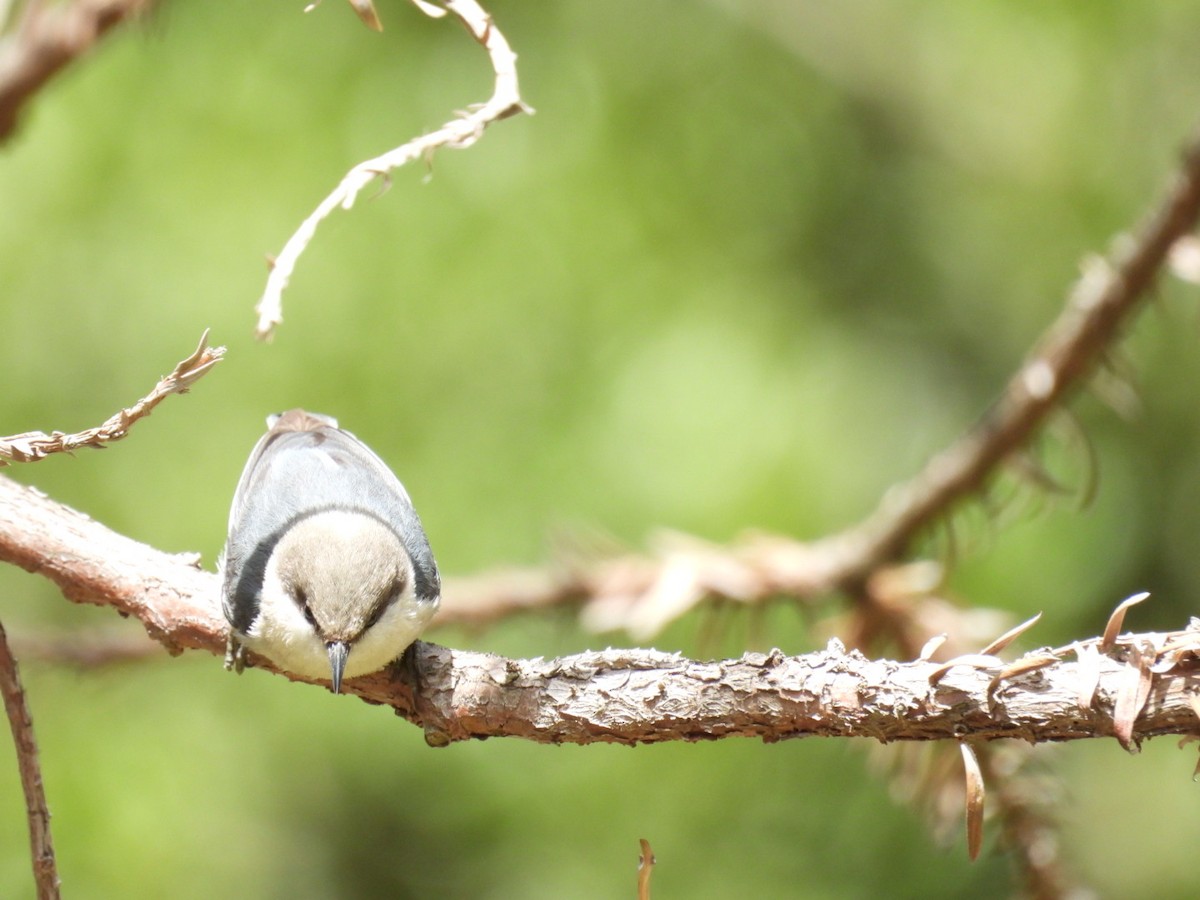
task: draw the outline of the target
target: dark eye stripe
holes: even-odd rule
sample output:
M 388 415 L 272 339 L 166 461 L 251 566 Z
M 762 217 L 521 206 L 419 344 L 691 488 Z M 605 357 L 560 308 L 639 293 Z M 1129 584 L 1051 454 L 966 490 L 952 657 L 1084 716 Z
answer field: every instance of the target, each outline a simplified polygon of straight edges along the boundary
M 376 604 L 365 624 L 364 630 L 368 630 L 377 624 L 386 610 L 391 604 L 387 602 L 382 602 Z
M 393 583 L 387 594 L 380 597 L 365 624 L 364 630 L 369 629 L 377 624 L 387 609 L 398 601 L 404 590 L 406 582 L 402 576 Z
M 302 589 L 298 589 L 293 596 L 295 601 L 309 624 L 317 631 L 317 623 L 308 602 L 307 593 Z

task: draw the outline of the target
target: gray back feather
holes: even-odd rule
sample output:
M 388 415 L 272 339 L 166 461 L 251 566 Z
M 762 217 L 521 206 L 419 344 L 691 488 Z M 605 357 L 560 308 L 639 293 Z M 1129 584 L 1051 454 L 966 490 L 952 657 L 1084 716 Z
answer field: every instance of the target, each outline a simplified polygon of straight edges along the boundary
M 237 631 L 246 632 L 257 615 L 262 582 L 269 554 L 287 529 L 301 517 L 330 509 L 358 511 L 376 518 L 397 533 L 413 561 L 416 592 L 418 599 L 433 601 L 440 595 L 440 577 L 421 522 L 402 484 L 385 464 L 355 436 L 337 427 L 335 420 L 296 409 L 269 420 L 270 428 L 254 448 L 238 483 L 230 513 L 228 541 L 224 552 L 223 604 L 226 616 Z

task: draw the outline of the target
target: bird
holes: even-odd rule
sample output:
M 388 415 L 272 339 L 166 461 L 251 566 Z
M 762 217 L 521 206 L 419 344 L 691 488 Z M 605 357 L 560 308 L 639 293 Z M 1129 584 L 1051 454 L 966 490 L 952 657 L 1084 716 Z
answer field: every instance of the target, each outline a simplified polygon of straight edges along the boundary
M 333 692 L 339 694 L 343 680 L 378 671 L 399 657 L 426 627 L 439 605 L 442 582 L 423 526 L 403 485 L 380 458 L 330 416 L 294 409 L 267 419 L 268 428 L 250 454 L 235 491 L 230 511 L 227 540 L 221 556 L 222 605 L 230 630 L 225 666 L 241 673 L 247 648 L 287 671 L 310 679 L 330 679 Z

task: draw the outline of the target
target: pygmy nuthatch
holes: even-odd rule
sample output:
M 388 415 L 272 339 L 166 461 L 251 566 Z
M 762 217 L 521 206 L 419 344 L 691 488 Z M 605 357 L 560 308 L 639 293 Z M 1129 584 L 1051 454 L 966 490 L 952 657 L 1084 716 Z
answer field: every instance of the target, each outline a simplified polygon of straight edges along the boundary
M 234 494 L 223 561 L 223 609 L 231 628 L 226 667 L 242 668 L 243 645 L 292 673 L 315 678 L 331 676 L 333 692 L 339 692 L 342 679 L 375 672 L 397 658 L 420 634 L 439 604 L 440 577 L 422 525 L 401 482 L 370 449 L 330 418 L 296 409 L 268 419 L 268 430 L 251 453 Z

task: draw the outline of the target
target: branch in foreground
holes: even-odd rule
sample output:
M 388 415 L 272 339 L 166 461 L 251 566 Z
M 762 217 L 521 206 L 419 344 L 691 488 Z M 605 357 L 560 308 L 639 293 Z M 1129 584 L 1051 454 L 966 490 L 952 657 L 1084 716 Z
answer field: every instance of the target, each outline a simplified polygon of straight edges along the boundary
M 43 85 L 68 64 L 91 49 L 108 31 L 121 22 L 139 14 L 150 6 L 152 0 L 75 0 L 69 3 L 53 4 L 30 1 L 23 11 L 23 17 L 14 33 L 0 41 L 0 143 L 9 138 L 15 130 L 21 110 Z
M 29 825 L 33 872 L 39 900 L 52 900 L 59 897 L 59 882 L 50 827 L 50 816 L 46 802 L 32 721 L 21 684 L 16 660 L 11 653 L 3 626 L 0 624 L 0 689 L 12 732 Z
M 167 554 L 108 529 L 81 513 L 52 500 L 34 488 L 23 486 L 0 475 L 0 560 L 50 579 L 71 601 L 109 607 L 140 620 L 150 635 L 175 655 L 186 649 L 204 649 L 216 653 L 223 644 L 227 626 L 219 609 L 217 576 L 200 570 L 198 555 Z
M 703 662 L 653 650 L 606 650 L 553 659 L 517 660 L 417 643 L 412 658 L 421 683 L 415 692 L 399 666 L 346 683 L 342 689 L 372 703 L 387 705 L 423 728 L 434 746 L 475 738 L 511 736 L 547 743 L 638 743 L 748 736 L 770 741 L 802 736 L 869 737 L 882 741 L 1020 738 L 1034 742 L 1114 736 L 1132 750 L 1144 738 L 1167 733 L 1194 734 L 1198 727 L 1193 695 L 1200 687 L 1200 626 L 1169 634 L 1106 635 L 1054 651 L 1043 651 L 1006 664 L 990 654 L 962 657 L 952 663 L 873 661 L 832 641 L 825 651 L 799 656 L 753 653 L 731 660 Z M 33 490 L 0 478 L 0 558 L 53 580 L 70 600 L 114 607 L 141 620 L 150 634 L 174 652 L 193 647 L 221 657 L 228 629 L 219 608 L 217 576 L 199 570 L 196 559 L 169 555 L 124 537 Z
M 108 443 L 125 437 L 135 422 L 149 415 L 158 404 L 169 395 L 185 393 L 221 360 L 225 352 L 225 347 L 210 348 L 207 344 L 209 331 L 205 330 L 196 349 L 190 356 L 178 363 L 170 374 L 162 378 L 151 392 L 129 408 L 119 411 L 99 426 L 75 434 L 30 432 L 0 438 L 0 467 L 16 462 L 35 462 L 53 453 L 71 452 L 82 447 L 102 448 Z
M 1193 734 L 1199 728 L 1191 696 L 1200 684 L 1197 668 L 1200 632 L 1127 635 L 1112 654 L 1100 658 L 1096 692 L 1085 705 L 1080 703 L 1080 686 L 1091 677 L 1090 663 L 1060 658 L 1035 670 L 1003 677 L 1004 665 L 984 669 L 966 662 L 938 675 L 944 664 L 869 659 L 833 641 L 825 651 L 790 658 L 779 651 L 746 654 L 738 659 L 704 662 L 652 650 L 609 650 L 553 659 L 514 660 L 420 644 L 415 655 L 422 688 L 414 697 L 394 672 L 358 679 L 349 689 L 370 702 L 387 704 L 425 729 L 426 739 L 435 746 L 476 738 L 513 735 L 544 743 L 645 743 L 744 736 L 770 741 L 807 736 L 874 738 L 880 742 L 1017 738 L 1034 743 L 1121 735 L 1121 709 L 1144 667 L 1137 648 L 1172 641 L 1187 641 L 1186 655 L 1160 674 L 1152 673 L 1130 736 L 1130 746 L 1157 734 Z
M 485 103 L 434 131 L 416 138 L 384 154 L 357 164 L 333 191 L 301 224 L 272 263 L 265 290 L 256 308 L 257 316 L 256 337 L 268 340 L 282 320 L 282 296 L 300 256 L 311 241 L 319 224 L 337 208 L 350 209 L 363 189 L 378 177 L 385 177 L 393 170 L 418 159 L 428 158 L 441 147 L 466 148 L 475 143 L 489 125 L 518 113 L 530 111 L 520 98 L 516 68 L 516 56 L 488 13 L 474 0 L 441 0 L 441 7 L 426 0 L 414 0 L 415 5 L 429 16 L 440 17 L 448 11 L 460 20 L 488 54 L 495 76 L 493 94 Z

